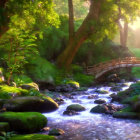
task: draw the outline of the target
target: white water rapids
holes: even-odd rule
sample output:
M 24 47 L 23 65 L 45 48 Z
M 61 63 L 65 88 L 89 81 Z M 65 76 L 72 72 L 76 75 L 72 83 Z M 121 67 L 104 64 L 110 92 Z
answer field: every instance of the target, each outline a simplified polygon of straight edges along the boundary
M 59 106 L 59 109 L 54 112 L 50 113 L 46 113 L 44 114 L 48 119 L 48 126 L 52 128 L 59 128 L 64 130 L 65 134 L 58 137 L 59 140 L 140 140 L 140 121 L 135 120 L 123 119 L 118 119 L 114 118 L 110 115 L 102 114 L 90 113 L 90 111 L 93 107 L 98 105 L 94 103 L 95 99 L 88 99 L 89 94 L 90 95 L 97 95 L 96 91 L 95 93 L 96 88 L 91 88 L 87 90 L 85 95 L 75 95 L 73 99 L 64 98 L 65 102 L 65 103 Z M 80 115 L 69 116 L 63 115 L 63 113 L 69 105 L 73 104 L 77 103 L 76 104 L 78 103 L 86 108 L 86 110 L 82 112 L 80 112 Z M 99 98 L 97 99 L 102 99 L 106 100 L 107 103 L 110 103 L 111 99 L 109 95 L 115 92 L 110 91 L 110 89 L 112 87 L 102 87 L 98 89 L 101 90 L 105 90 L 110 92 L 107 94 L 98 94 Z M 123 90 L 128 89 L 131 83 L 132 82 L 130 82 L 127 87 L 123 87 Z M 120 104 L 114 103 L 115 105 L 119 105 Z

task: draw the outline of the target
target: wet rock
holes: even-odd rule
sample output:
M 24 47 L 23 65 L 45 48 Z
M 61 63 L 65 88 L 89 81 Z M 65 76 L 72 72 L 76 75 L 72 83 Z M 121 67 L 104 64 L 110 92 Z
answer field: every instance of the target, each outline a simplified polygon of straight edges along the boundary
M 100 90 L 96 89 L 98 90 L 94 91 L 100 94 L 108 94 L 109 92 L 105 90 Z
M 56 87 L 55 91 L 58 92 L 71 92 L 79 88 L 77 87 L 72 84 L 64 84 L 66 85 L 61 85 Z
M 90 95 L 89 94 L 88 99 L 97 99 L 98 97 L 98 95 Z
M 63 112 L 63 115 L 73 116 L 74 115 L 79 115 L 79 113 L 75 111 L 71 110 L 67 110 Z
M 58 128 L 50 130 L 49 135 L 55 136 L 59 136 L 64 134 L 65 132 L 61 129 L 56 129 Z
M 86 108 L 79 104 L 71 104 L 73 105 L 69 105 L 66 110 L 70 110 L 79 112 L 80 111 L 84 111 L 85 109 Z
M 109 96 L 112 98 L 111 102 L 118 101 L 119 101 L 119 97 L 114 93 Z
M 121 91 L 122 89 L 122 87 L 118 86 L 114 86 L 116 87 L 112 87 L 110 90 L 115 92 L 116 91 Z
M 120 110 L 121 108 L 122 107 L 118 107 L 111 104 L 105 104 L 103 105 L 98 105 L 94 107 L 89 111 L 92 113 L 100 113 L 113 114 L 115 112 Z
M 59 105 L 64 104 L 64 99 L 60 98 L 56 98 L 54 101 Z
M 106 103 L 106 101 L 102 99 L 97 99 L 99 100 L 95 100 L 94 103 L 98 104 L 102 104 Z
M 23 112 L 27 111 L 34 112 L 43 112 L 41 113 L 46 112 L 44 113 L 54 111 L 57 109 L 58 109 L 58 105 L 52 98 L 43 96 L 45 97 L 45 99 L 38 97 L 34 97 L 36 96 L 30 97 L 30 96 L 28 97 L 19 97 L 12 99 L 8 100 L 3 106 L 8 111 Z
M 92 113 L 106 113 L 107 109 L 108 108 L 104 105 L 98 105 L 94 107 L 89 111 Z

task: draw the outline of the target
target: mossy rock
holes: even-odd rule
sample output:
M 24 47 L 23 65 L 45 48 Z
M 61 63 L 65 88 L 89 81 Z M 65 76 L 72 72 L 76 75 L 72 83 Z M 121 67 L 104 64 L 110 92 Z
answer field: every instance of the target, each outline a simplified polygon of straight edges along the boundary
M 21 88 L 24 89 L 29 90 L 33 89 L 39 91 L 39 87 L 36 83 L 32 82 L 33 83 L 23 84 L 22 83 Z
M 0 88 L 0 98 L 3 99 L 10 99 L 16 96 L 25 96 L 29 94 L 28 90 L 23 89 L 10 86 L 6 85 L 1 85 Z
M 85 107 L 84 107 L 79 104 L 71 104 L 73 105 L 69 105 L 66 110 L 70 110 L 79 112 L 80 111 L 84 111 L 85 109 Z
M 4 104 L 3 107 L 6 108 L 7 111 L 22 112 L 39 112 L 44 113 L 54 111 L 57 109 L 58 109 L 58 105 L 52 98 L 48 97 L 43 96 L 45 97 L 44 98 L 35 96 L 28 96 L 24 97 L 19 97 L 12 99 L 8 100 L 7 103 Z
M 8 132 L 10 129 L 9 123 L 7 122 L 0 122 L 0 131 Z
M 49 131 L 49 135 L 56 136 L 57 136 L 61 135 L 65 133 L 62 129 L 53 129 Z
M 135 112 L 130 112 L 118 111 L 119 112 L 115 112 L 113 115 L 113 117 L 118 118 L 132 119 L 137 119 L 138 118 L 138 114 Z
M 108 94 L 109 92 L 105 90 L 98 90 L 94 91 L 100 94 Z
M 71 81 L 67 81 L 66 84 L 68 84 L 72 86 L 74 88 L 79 88 L 80 86 L 80 84 L 78 82 L 70 80 Z
M 12 131 L 17 131 L 23 133 L 32 133 L 40 131 L 47 123 L 47 118 L 43 115 L 41 113 L 35 112 L 23 112 L 25 113 L 19 112 L 3 112 L 5 113 L 0 113 L 0 121 L 3 122 L 8 122 Z
M 57 139 L 53 136 L 44 135 L 40 134 L 31 134 L 27 135 L 17 135 L 13 137 L 12 137 L 8 140 L 55 140 Z
M 106 113 L 106 112 L 108 109 L 106 106 L 102 105 L 98 105 L 94 107 L 89 111 L 92 113 Z

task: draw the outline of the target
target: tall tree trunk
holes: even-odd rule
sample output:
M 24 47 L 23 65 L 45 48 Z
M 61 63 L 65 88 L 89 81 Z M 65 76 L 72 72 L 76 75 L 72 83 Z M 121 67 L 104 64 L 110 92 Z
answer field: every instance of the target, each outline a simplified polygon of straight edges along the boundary
M 119 20 L 118 24 L 120 32 L 120 45 L 123 47 L 127 47 L 127 43 L 128 33 L 128 23 L 126 22 L 125 21 L 123 26 L 120 22 Z
M 0 6 L 1 14 L 0 12 L 1 19 L 2 20 L 2 17 L 8 20 L 6 21 L 8 22 L 9 17 L 7 15 L 6 6 L 6 2 L 7 4 L 8 0 L 0 0 Z M 1 23 L 3 22 L 1 21 L 0 22 L 0 39 L 1 37 L 8 29 L 8 23 Z
M 77 31 L 78 32 L 75 32 L 74 36 L 71 41 L 69 41 L 67 46 L 63 52 L 58 56 L 57 63 L 59 67 L 63 67 L 67 69 L 68 69 L 74 58 L 77 52 L 81 45 L 94 31 L 94 25 L 92 23 L 94 22 L 92 22 L 93 20 L 98 21 L 98 19 L 100 12 L 100 8 L 103 1 L 104 0 L 99 0 L 97 1 L 91 0 L 91 3 L 88 15 L 87 16 Z
M 72 40 L 74 36 L 74 15 L 73 4 L 73 0 L 68 0 L 69 14 L 69 41 L 73 41 Z

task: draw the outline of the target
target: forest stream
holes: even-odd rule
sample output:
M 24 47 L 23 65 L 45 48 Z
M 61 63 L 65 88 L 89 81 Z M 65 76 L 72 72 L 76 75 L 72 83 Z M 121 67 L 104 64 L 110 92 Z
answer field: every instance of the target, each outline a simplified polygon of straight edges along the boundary
M 74 98 L 75 99 L 71 99 L 64 97 L 63 96 L 65 103 L 61 105 L 57 111 L 50 113 L 44 114 L 48 119 L 48 127 L 53 128 L 59 128 L 64 130 L 66 133 L 58 137 L 59 140 L 140 140 L 140 123 L 138 120 L 122 119 L 114 118 L 110 115 L 93 113 L 90 113 L 90 111 L 93 107 L 98 105 L 94 103 L 95 99 L 88 99 L 89 96 L 98 94 L 98 98 L 100 99 L 104 99 L 107 103 L 111 103 L 111 99 L 110 94 L 115 93 L 110 90 L 111 87 L 104 86 L 97 89 L 102 90 L 109 91 L 109 93 L 107 94 L 99 94 L 95 92 L 97 88 L 90 88 L 83 94 L 73 96 Z M 63 115 L 63 113 L 69 105 L 73 104 L 78 103 L 86 108 L 86 110 L 82 112 L 81 111 L 79 115 L 69 116 Z M 124 90 L 128 88 L 128 87 L 133 83 L 129 82 L 127 87 L 123 87 L 122 90 Z M 123 105 L 116 103 L 118 102 L 114 102 L 112 103 L 117 106 L 121 106 Z

